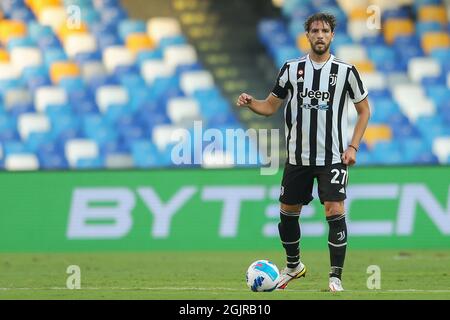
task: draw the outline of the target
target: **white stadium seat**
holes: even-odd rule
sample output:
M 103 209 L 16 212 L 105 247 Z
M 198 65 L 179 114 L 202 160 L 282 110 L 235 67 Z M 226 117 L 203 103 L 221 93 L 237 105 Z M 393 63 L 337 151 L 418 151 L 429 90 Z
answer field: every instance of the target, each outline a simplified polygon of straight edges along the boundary
M 195 99 L 187 98 L 173 98 L 168 101 L 167 113 L 172 123 L 179 124 L 183 122 L 196 120 L 201 118 L 200 109 L 199 105 Z
M 67 20 L 67 16 L 66 9 L 63 7 L 52 6 L 50 7 L 43 8 L 39 15 L 38 20 L 40 24 L 49 26 L 55 31 L 57 31 Z
M 387 80 L 387 87 L 390 88 L 391 88 L 399 84 L 404 84 L 404 85 L 408 84 L 412 84 L 412 82 L 409 77 L 407 73 L 401 72 L 393 72 L 395 73 L 391 73 L 386 76 Z
M 62 105 L 66 104 L 68 100 L 67 96 L 67 92 L 62 88 L 55 86 L 44 86 L 40 87 L 36 90 L 35 97 L 35 107 L 38 112 L 45 112 L 46 108 L 50 105 Z
M 208 71 L 189 71 L 191 72 L 186 72 L 181 75 L 180 84 L 181 89 L 183 90 L 186 95 L 192 95 L 196 90 L 207 89 L 214 87 L 214 82 L 212 74 Z
M 105 165 L 106 167 L 112 169 L 124 169 L 131 168 L 134 166 L 133 161 L 133 157 L 128 154 L 108 154 L 107 156 L 106 154 Z
M 431 58 L 416 57 L 409 60 L 408 65 L 408 74 L 412 81 L 419 84 L 423 77 L 436 77 L 440 75 L 441 71 L 441 67 L 439 63 L 435 59 Z
M 16 88 L 12 89 L 8 89 L 4 95 L 3 102 L 6 110 L 10 110 L 14 105 L 21 104 L 29 104 L 33 102 L 33 98 L 29 90 L 19 88 Z
M 65 155 L 67 160 L 69 164 L 72 168 L 76 167 L 76 164 L 79 159 L 88 158 L 94 158 L 98 157 L 99 153 L 99 149 L 97 144 L 93 140 L 85 139 L 73 139 L 66 142 L 65 147 Z
M 186 44 L 184 45 L 179 45 L 169 46 L 165 48 L 163 55 L 164 55 L 164 59 L 167 64 L 172 67 L 176 67 L 180 65 L 188 65 L 193 64 L 197 62 L 197 55 L 194 47 L 190 45 Z
M 182 139 L 186 138 L 187 133 L 186 129 L 180 126 L 170 125 L 156 125 L 152 131 L 153 141 L 159 150 L 165 150 L 166 146 L 172 143 L 178 142 Z
M 432 147 L 433 151 L 433 152 L 438 158 L 439 162 L 443 164 L 447 163 L 447 160 L 450 155 L 450 136 L 441 136 L 443 137 L 438 137 L 434 139 Z
M 36 47 L 16 47 L 11 50 L 10 55 L 12 64 L 16 70 L 20 73 L 22 73 L 23 69 L 27 67 L 36 66 L 42 65 L 43 61 L 42 54 L 40 49 Z
M 96 40 L 94 36 L 90 34 L 72 34 L 67 37 L 64 44 L 65 51 L 67 55 L 71 58 L 76 57 L 74 56 L 79 53 L 83 53 L 96 52 L 97 48 Z
M 96 102 L 101 112 L 106 112 L 108 108 L 112 105 L 123 105 L 129 102 L 129 98 L 128 93 L 126 89 L 121 86 L 112 85 L 110 86 L 102 86 L 97 89 L 96 94 Z
M 379 72 L 373 72 L 371 73 L 361 73 L 361 78 L 366 88 L 367 88 L 369 92 L 374 89 L 377 90 L 381 90 L 386 88 L 386 84 L 387 80 L 385 75 L 383 73 Z
M 428 98 L 425 94 L 422 86 L 418 85 L 410 84 L 400 84 L 393 87 L 393 96 L 399 105 L 403 113 L 407 116 L 410 121 L 414 123 L 418 117 L 423 116 L 427 116 L 434 115 L 436 111 L 433 101 Z
M 95 77 L 99 77 L 107 75 L 107 72 L 104 66 L 104 64 L 98 61 L 90 61 L 81 65 L 81 75 L 84 81 L 87 82 L 92 78 Z
M 155 79 L 155 78 L 160 77 L 171 77 L 174 73 L 174 68 L 165 63 L 163 60 L 148 60 L 143 63 L 141 67 L 141 75 L 148 85 L 151 85 Z
M 49 131 L 51 126 L 49 120 L 47 116 L 43 114 L 31 113 L 24 113 L 19 116 L 18 121 L 18 131 L 23 141 L 26 141 L 28 137 L 31 132 L 45 132 Z
M 339 45 L 336 51 L 336 56 L 338 59 L 342 59 L 351 63 L 353 63 L 359 61 L 364 61 L 368 60 L 367 52 L 365 47 L 361 45 L 354 44 L 351 44 L 347 45 Z
M 9 171 L 24 171 L 37 170 L 39 167 L 39 162 L 35 154 L 27 154 L 23 153 L 21 154 L 12 154 L 8 155 L 5 159 L 5 169 Z
M 168 17 L 155 17 L 147 20 L 147 33 L 150 38 L 154 40 L 158 43 L 162 38 L 175 36 L 181 34 L 181 28 L 179 23 L 177 19 Z
M 214 150 L 216 151 L 212 153 L 210 152 L 203 152 L 202 165 L 203 168 L 229 168 L 234 167 L 234 159 L 232 154 L 219 150 Z
M 347 25 L 347 29 L 348 33 L 354 41 L 358 42 L 359 41 L 364 37 L 369 37 L 378 35 L 380 30 L 375 28 L 368 28 L 366 20 L 352 20 L 354 21 L 349 21 Z
M 20 77 L 20 72 L 10 63 L 0 63 L 0 80 L 9 80 L 16 79 Z
M 123 46 L 110 46 L 103 51 L 103 60 L 106 68 L 109 73 L 113 73 L 117 66 L 124 66 L 133 65 L 135 62 L 135 55 L 129 50 Z

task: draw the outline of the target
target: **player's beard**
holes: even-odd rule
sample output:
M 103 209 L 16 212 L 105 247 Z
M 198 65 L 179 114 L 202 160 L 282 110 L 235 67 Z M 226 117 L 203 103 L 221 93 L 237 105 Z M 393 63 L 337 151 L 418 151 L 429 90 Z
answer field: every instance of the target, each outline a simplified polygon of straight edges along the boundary
M 312 45 L 312 50 L 315 54 L 320 55 L 321 55 L 325 54 L 328 50 L 330 46 L 331 42 L 327 43 L 329 44 L 324 43 L 323 45 L 323 49 L 319 49 L 316 47 L 318 47 L 317 43 L 316 45 Z

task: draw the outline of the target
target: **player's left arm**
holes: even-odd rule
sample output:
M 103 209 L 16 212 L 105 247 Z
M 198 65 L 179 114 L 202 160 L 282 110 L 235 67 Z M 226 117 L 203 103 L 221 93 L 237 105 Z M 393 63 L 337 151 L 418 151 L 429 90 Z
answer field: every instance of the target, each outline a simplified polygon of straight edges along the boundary
M 370 117 L 370 109 L 368 101 L 369 99 L 365 98 L 359 102 L 354 104 L 358 115 L 357 121 L 354 129 L 352 137 L 351 142 L 348 147 L 345 151 L 342 157 L 343 163 L 351 166 L 356 163 L 356 153 L 357 151 L 353 148 L 359 149 L 360 142 L 362 138 L 367 127 L 368 122 Z
M 342 156 L 343 163 L 350 166 L 356 163 L 356 154 L 359 149 L 360 142 L 366 129 L 370 116 L 370 109 L 367 97 L 368 96 L 368 92 L 364 85 L 358 72 L 353 65 L 347 80 L 349 95 L 354 104 L 358 114 L 358 118 L 355 126 L 351 141 Z

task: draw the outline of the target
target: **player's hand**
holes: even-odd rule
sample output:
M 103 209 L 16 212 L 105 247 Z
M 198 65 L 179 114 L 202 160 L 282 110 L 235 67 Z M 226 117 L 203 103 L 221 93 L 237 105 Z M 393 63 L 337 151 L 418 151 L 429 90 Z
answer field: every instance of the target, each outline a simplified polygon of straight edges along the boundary
M 350 166 L 354 165 L 356 162 L 356 150 L 354 150 L 354 149 L 350 147 L 346 149 L 342 156 L 343 165 L 344 164 Z
M 245 106 L 249 106 L 251 103 L 253 99 L 254 98 L 250 95 L 245 93 L 242 93 L 238 98 L 236 105 L 240 107 Z

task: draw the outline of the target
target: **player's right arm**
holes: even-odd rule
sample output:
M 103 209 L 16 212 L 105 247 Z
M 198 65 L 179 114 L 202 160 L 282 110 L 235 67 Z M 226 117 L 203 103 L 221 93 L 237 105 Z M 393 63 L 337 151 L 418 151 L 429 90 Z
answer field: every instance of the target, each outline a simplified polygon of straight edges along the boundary
M 283 99 L 278 98 L 271 94 L 264 100 L 259 100 L 255 99 L 250 95 L 246 93 L 242 93 L 239 97 L 237 101 L 236 105 L 240 107 L 248 107 L 254 112 L 260 115 L 269 116 L 277 112 L 281 105 L 282 105 Z
M 242 93 L 239 97 L 237 101 L 237 106 L 246 107 L 250 108 L 254 112 L 260 115 L 269 116 L 275 113 L 280 107 L 287 96 L 291 87 L 289 80 L 289 66 L 287 61 L 280 70 L 276 82 L 275 86 L 272 91 L 269 95 L 265 100 L 259 100 L 255 99 L 250 95 L 246 93 Z

